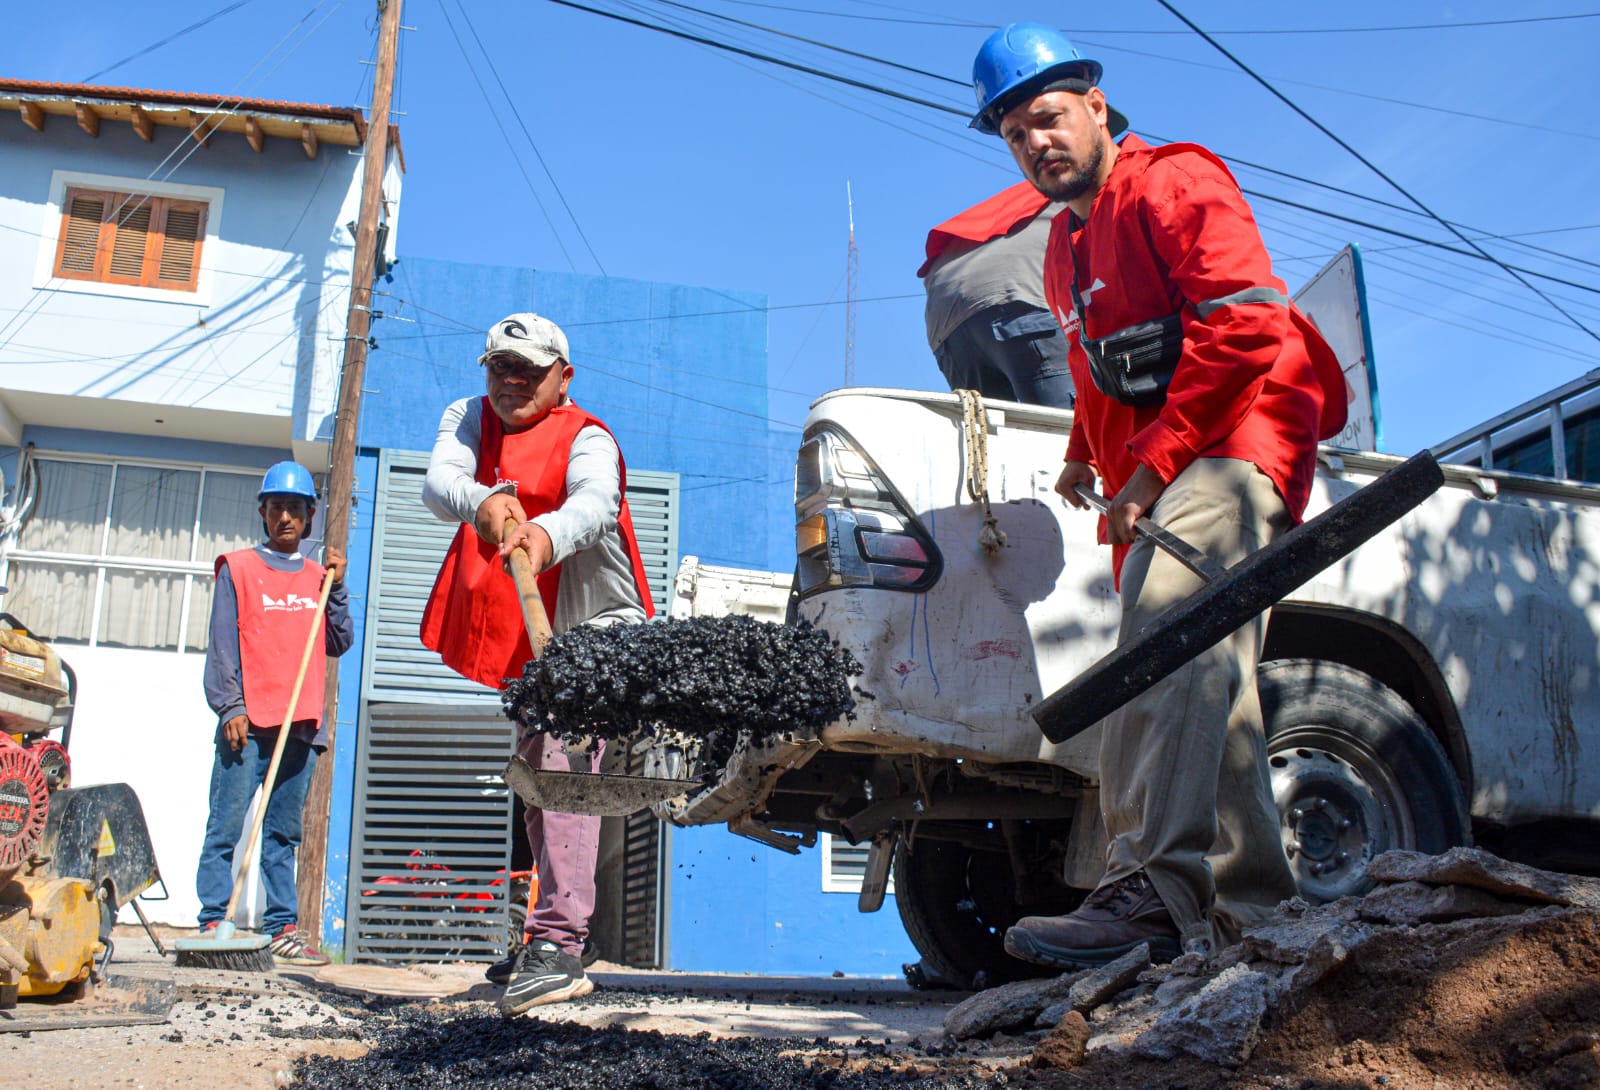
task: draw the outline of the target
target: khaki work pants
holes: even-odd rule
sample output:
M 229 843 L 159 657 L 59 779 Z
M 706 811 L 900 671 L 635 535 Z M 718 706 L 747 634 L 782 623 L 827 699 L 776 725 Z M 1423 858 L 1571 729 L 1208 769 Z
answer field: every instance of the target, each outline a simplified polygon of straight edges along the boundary
M 1186 941 L 1202 938 L 1220 946 L 1237 940 L 1239 928 L 1264 917 L 1296 890 L 1281 842 L 1278 813 L 1270 790 L 1265 739 L 1254 677 L 1268 620 L 1264 613 L 1106 718 L 1100 757 L 1101 805 L 1109 839 L 1105 883 L 1144 869 Z M 1170 483 L 1148 516 L 1227 568 L 1290 528 L 1289 512 L 1270 479 L 1251 463 L 1233 459 L 1198 459 Z M 1143 537 L 1130 550 L 1121 573 L 1122 617 L 1120 643 L 1204 585 L 1199 578 Z

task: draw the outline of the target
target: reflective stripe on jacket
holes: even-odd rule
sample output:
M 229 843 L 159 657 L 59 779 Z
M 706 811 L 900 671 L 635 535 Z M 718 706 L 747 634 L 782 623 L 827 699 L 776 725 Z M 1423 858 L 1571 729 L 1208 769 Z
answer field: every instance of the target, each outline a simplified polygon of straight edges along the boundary
M 1066 458 L 1095 464 L 1109 496 L 1119 491 L 1142 461 L 1169 483 L 1198 456 L 1249 460 L 1271 477 L 1297 523 L 1309 498 L 1317 441 L 1336 434 L 1344 423 L 1349 393 L 1336 357 L 1312 324 L 1289 300 L 1284 282 L 1276 277 L 1253 217 L 1230 172 L 1214 154 L 1192 143 L 1153 148 L 1129 134 L 1085 222 L 1070 214 L 1056 217 L 1046 254 L 1046 299 L 1070 338 L 1070 363 L 1079 399 Z M 1081 348 L 1070 288 L 1074 255 L 1089 337 L 1098 338 L 1139 323 L 1181 312 L 1184 344 L 1163 405 L 1135 409 L 1107 397 L 1094 386 Z

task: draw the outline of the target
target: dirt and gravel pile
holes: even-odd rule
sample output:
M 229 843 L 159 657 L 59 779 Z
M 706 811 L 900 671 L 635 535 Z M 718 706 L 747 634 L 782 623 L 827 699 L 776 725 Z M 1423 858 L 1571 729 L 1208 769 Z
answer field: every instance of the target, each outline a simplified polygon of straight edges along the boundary
M 1350 1090 L 1357 1087 L 1428 1087 L 1434 1090 L 1567 1089 L 1600 1086 L 1600 882 L 1522 867 L 1473 849 L 1456 849 L 1439 857 L 1394 851 L 1376 859 L 1367 872 L 1380 883 L 1371 894 L 1313 908 L 1296 901 L 1208 963 L 1193 956 L 1153 970 L 1136 955 L 1103 970 L 1004 986 L 963 1002 L 946 1018 L 946 1030 L 962 1038 L 1042 1033 L 1029 1065 L 1042 1087 L 1291 1090 Z
M 580 626 L 553 639 L 539 659 L 529 662 L 522 677 L 509 682 L 501 697 L 509 718 L 572 739 L 589 736 L 609 739 L 651 737 L 670 730 L 704 742 L 703 760 L 715 768 L 724 765 L 741 741 L 754 745 L 785 732 L 816 729 L 852 711 L 856 700 L 848 679 L 862 668 L 822 630 L 806 624 L 782 625 L 742 616 L 673 619 L 641 625 Z

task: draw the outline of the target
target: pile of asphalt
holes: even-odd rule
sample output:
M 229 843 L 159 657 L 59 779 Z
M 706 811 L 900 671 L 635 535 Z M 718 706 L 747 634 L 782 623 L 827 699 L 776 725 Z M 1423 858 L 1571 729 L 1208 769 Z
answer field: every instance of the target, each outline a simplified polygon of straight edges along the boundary
M 496 1013 L 462 1013 L 459 1007 L 433 1005 L 398 1008 L 392 1020 L 378 1018 L 368 1025 L 369 1052 L 354 1060 L 312 1055 L 297 1061 L 291 1086 L 305 1090 L 402 1090 L 414 1087 L 458 1087 L 473 1090 L 607 1090 L 811 1090 L 818 1087 L 851 1090 L 897 1087 L 913 1090 L 981 1090 L 1010 1084 L 1006 1075 L 947 1070 L 925 1075 L 883 1046 L 864 1041 L 846 1047 L 826 1040 L 686 1037 L 612 1027 L 595 1029 L 568 1022 L 546 1022 L 535 1017 L 505 1018 Z
M 522 677 L 509 682 L 501 697 L 508 716 L 525 726 L 566 737 L 641 738 L 672 730 L 706 742 L 705 760 L 720 767 L 742 739 L 757 744 L 787 732 L 813 730 L 850 713 L 856 702 L 848 679 L 862 667 L 824 631 L 806 624 L 782 625 L 741 616 L 672 619 L 636 625 L 580 626 L 553 639 L 540 658 L 527 664 Z

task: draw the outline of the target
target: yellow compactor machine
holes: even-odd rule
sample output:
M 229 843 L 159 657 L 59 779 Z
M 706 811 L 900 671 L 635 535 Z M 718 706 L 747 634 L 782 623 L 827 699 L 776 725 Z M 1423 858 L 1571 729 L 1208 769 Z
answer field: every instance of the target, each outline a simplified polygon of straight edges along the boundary
M 16 1007 L 19 998 L 87 995 L 112 958 L 111 930 L 120 908 L 161 880 L 141 805 L 127 783 L 72 788 L 69 750 L 76 686 L 74 674 L 49 645 L 37 639 L 10 614 L 0 612 L 0 1013 Z

